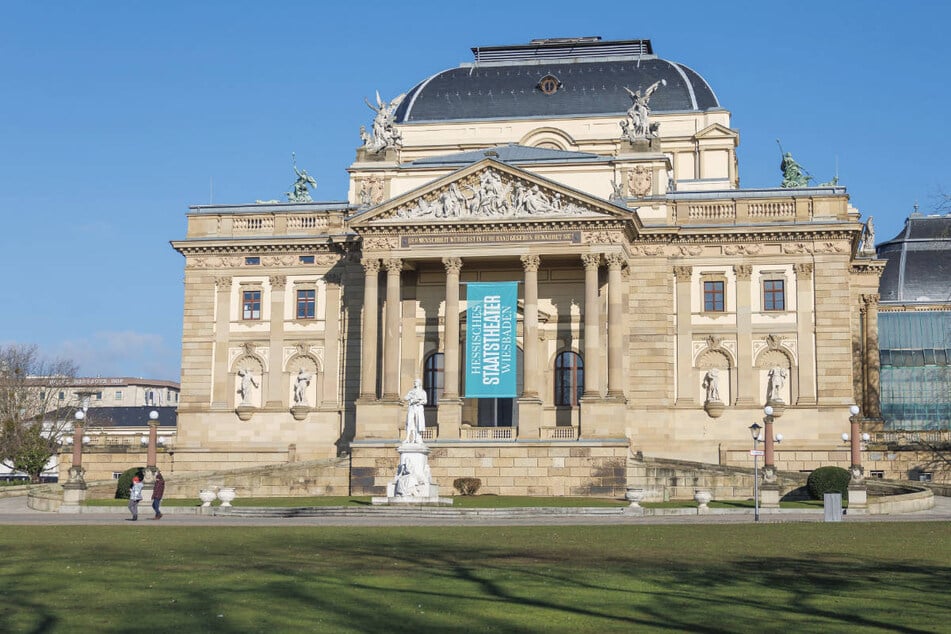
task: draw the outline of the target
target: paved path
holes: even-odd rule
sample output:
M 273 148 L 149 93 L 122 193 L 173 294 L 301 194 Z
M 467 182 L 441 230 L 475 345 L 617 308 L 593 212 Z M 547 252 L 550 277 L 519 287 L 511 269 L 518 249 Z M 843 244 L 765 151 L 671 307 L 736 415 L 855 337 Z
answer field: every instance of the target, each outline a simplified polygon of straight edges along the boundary
M 474 526 L 591 525 L 686 524 L 734 524 L 753 523 L 753 512 L 654 516 L 570 514 L 558 515 L 531 515 L 516 517 L 468 516 L 464 517 L 435 517 L 422 510 L 417 514 L 395 517 L 391 515 L 366 513 L 352 516 L 273 518 L 199 515 L 191 507 L 168 507 L 161 521 L 150 521 L 151 507 L 142 504 L 138 525 L 155 526 L 333 526 Z M 73 514 L 50 513 L 28 509 L 26 497 L 0 498 L 0 525 L 129 525 L 128 510 L 111 506 L 98 511 Z M 884 522 L 951 521 L 951 498 L 936 496 L 934 509 L 899 515 L 845 515 L 843 522 Z M 823 522 L 823 512 L 809 511 L 805 512 L 785 511 L 777 514 L 761 513 L 760 523 L 809 522 Z

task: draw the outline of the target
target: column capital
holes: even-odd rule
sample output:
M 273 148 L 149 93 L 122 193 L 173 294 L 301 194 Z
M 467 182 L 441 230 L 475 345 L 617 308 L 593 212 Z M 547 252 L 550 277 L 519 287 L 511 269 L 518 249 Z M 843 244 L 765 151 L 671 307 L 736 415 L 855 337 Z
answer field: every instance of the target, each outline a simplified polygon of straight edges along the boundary
M 800 263 L 794 264 L 794 271 L 798 277 L 802 277 L 811 276 L 813 272 L 814 268 L 813 263 L 810 262 L 806 263 Z
M 384 264 L 386 268 L 388 273 L 398 273 L 402 271 L 403 265 L 403 260 L 396 258 L 392 258 L 384 260 Z
M 581 257 L 582 260 L 586 269 L 596 268 L 600 266 L 601 257 L 601 253 L 591 253 L 589 254 L 582 254 Z
M 536 255 L 523 255 L 520 259 L 525 272 L 537 272 L 540 266 L 540 256 Z
M 869 308 L 876 308 L 880 300 L 880 294 L 876 293 L 871 294 L 863 294 L 862 299 L 863 303 Z
M 738 280 L 750 280 L 752 273 L 752 265 L 746 264 L 738 264 L 733 266 L 734 272 Z
M 232 285 L 232 276 L 220 276 L 215 279 L 215 283 L 219 290 L 223 290 L 230 289 Z
M 607 253 L 604 257 L 610 271 L 611 270 L 620 270 L 624 263 L 625 263 L 626 259 L 621 253 Z
M 381 261 L 377 258 L 364 258 L 361 263 L 366 273 L 369 274 L 378 273 L 381 268 Z
M 272 288 L 280 290 L 286 288 L 286 276 L 282 275 L 273 275 L 269 277 L 269 283 Z
M 686 265 L 678 265 L 673 267 L 673 271 L 677 281 L 680 282 L 686 282 L 690 281 L 692 274 L 692 266 Z
M 463 265 L 462 258 L 456 257 L 442 257 L 442 262 L 447 272 L 448 273 L 452 273 L 459 274 Z
M 325 282 L 328 286 L 340 286 L 342 279 L 342 274 L 339 272 L 333 271 L 335 272 L 328 272 L 324 274 L 323 278 Z

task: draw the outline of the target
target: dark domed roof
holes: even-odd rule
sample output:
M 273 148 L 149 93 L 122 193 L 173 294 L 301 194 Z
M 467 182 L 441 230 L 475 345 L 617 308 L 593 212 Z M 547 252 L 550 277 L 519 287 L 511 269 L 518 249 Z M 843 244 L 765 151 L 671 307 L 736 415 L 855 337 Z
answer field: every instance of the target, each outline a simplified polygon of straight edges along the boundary
M 703 78 L 689 67 L 654 56 L 650 40 L 636 40 L 603 42 L 598 38 L 573 38 L 552 40 L 536 40 L 527 45 L 473 49 L 476 62 L 438 73 L 415 86 L 406 96 L 396 112 L 396 123 L 503 118 L 553 117 L 592 115 L 623 115 L 631 105 L 631 99 L 625 88 L 643 91 L 659 80 L 667 82 L 652 94 L 649 103 L 652 112 L 701 111 L 720 107 L 714 92 Z
M 922 216 L 917 214 L 907 218 L 904 230 L 896 237 L 875 247 L 878 257 L 888 260 L 880 282 L 880 298 L 882 302 L 903 303 L 951 303 L 951 215 L 935 216 Z

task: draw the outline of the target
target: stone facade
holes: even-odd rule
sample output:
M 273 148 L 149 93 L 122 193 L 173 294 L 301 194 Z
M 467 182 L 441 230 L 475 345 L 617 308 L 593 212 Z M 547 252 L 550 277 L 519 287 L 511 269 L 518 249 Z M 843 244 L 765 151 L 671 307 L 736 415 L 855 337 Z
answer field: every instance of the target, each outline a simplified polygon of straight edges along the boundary
M 744 462 L 737 453 L 749 447 L 748 424 L 762 413 L 770 373 L 778 367 L 787 378 L 780 391 L 787 410 L 776 427 L 799 452 L 824 451 L 849 430 L 848 407 L 857 403 L 871 417 L 877 416 L 875 293 L 882 262 L 858 253 L 863 227 L 844 187 L 738 190 L 735 132 L 727 110 L 652 111 L 657 135 L 640 143 L 618 138 L 619 114 L 511 118 L 506 120 L 394 122 L 403 144 L 374 153 L 358 149 L 347 202 L 199 206 L 189 210 L 187 236 L 172 245 L 184 256 L 185 308 L 176 470 L 200 469 L 202 460 L 179 462 L 180 451 L 219 464 L 260 453 L 279 456 L 294 444 L 297 460 L 320 460 L 350 454 L 354 493 L 379 494 L 393 471 L 405 408 L 399 399 L 419 376 L 429 382 L 428 432 L 434 480 L 447 489 L 455 477 L 480 477 L 485 492 L 546 495 L 619 494 L 625 457 L 635 450 L 647 456 L 704 462 Z M 466 397 L 461 372 L 467 282 L 519 281 L 518 329 L 520 397 L 484 403 Z M 704 376 L 717 368 L 722 409 L 706 407 Z M 554 394 L 558 379 L 577 380 L 581 399 Z M 568 376 L 559 364 L 568 352 L 583 363 L 583 375 Z M 305 403 L 295 401 L 295 376 L 309 374 Z

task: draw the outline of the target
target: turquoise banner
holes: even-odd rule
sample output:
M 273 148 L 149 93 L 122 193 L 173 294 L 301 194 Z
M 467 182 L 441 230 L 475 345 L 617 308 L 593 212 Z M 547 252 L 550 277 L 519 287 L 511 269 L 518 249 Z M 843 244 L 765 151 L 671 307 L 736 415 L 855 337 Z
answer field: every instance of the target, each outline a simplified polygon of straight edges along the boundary
M 470 398 L 512 398 L 517 396 L 516 345 L 517 282 L 498 282 L 494 283 L 468 283 L 467 288 L 467 324 L 465 378 L 465 397 Z

